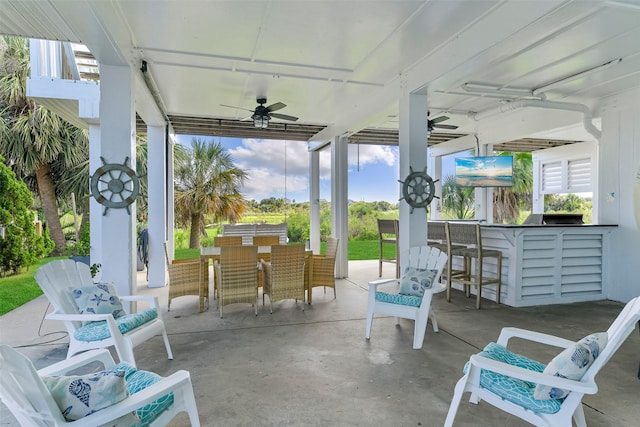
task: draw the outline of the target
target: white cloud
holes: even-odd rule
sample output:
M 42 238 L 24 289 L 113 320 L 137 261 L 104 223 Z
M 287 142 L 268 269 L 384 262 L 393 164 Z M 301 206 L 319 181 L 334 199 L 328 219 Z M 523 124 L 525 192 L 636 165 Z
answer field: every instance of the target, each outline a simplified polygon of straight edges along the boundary
M 258 139 L 245 139 L 237 141 L 237 145 L 230 147 L 222 141 L 236 165 L 247 172 L 248 178 L 241 192 L 249 199 L 260 200 L 269 197 L 286 197 L 290 199 L 308 200 L 309 182 L 309 155 L 306 142 L 300 141 L 262 140 Z M 355 171 L 357 165 L 361 171 L 378 166 L 392 167 L 397 164 L 398 151 L 396 147 L 372 145 L 356 145 L 350 144 L 348 148 L 348 163 L 350 171 Z M 327 186 L 331 176 L 331 157 L 330 150 L 326 149 L 321 151 L 319 160 L 320 168 L 321 190 Z M 190 145 L 191 137 L 184 137 L 180 142 Z M 375 187 L 376 183 L 371 183 L 371 188 Z M 286 146 L 286 166 L 285 163 L 285 144 Z M 212 137 L 209 142 L 215 142 Z

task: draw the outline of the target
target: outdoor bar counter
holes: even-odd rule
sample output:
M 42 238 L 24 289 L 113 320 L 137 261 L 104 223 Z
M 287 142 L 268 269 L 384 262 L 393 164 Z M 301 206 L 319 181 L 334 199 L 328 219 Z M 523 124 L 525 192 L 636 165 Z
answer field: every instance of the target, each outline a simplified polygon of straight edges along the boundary
M 503 254 L 501 302 L 510 306 L 519 307 L 606 299 L 612 265 L 610 245 L 612 232 L 618 227 L 613 225 L 510 225 L 486 224 L 481 226 L 483 248 L 501 250 Z M 482 290 L 482 297 L 495 300 L 495 286 L 488 286 Z M 491 275 L 495 274 L 496 263 L 485 259 L 484 269 Z M 454 258 L 454 262 L 460 261 Z

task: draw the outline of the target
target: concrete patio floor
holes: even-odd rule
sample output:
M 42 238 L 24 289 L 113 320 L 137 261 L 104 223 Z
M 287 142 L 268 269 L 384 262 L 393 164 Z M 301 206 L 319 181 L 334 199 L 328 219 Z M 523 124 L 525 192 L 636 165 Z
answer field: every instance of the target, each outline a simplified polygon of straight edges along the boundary
M 393 317 L 378 317 L 374 320 L 371 341 L 364 338 L 368 280 L 377 279 L 377 261 L 349 262 L 349 279 L 337 280 L 337 300 L 330 289 L 314 288 L 312 306 L 283 300 L 274 304 L 274 314 L 260 304 L 257 318 L 250 306 L 241 304 L 225 307 L 225 317 L 221 320 L 213 300 L 208 311 L 198 314 L 197 297 L 187 296 L 173 300 L 171 312 L 167 312 L 167 288 L 148 289 L 144 273 L 139 273 L 138 293 L 158 295 L 175 359 L 168 361 L 161 339 L 157 337 L 134 349 L 139 368 L 167 375 L 180 368 L 190 371 L 202 424 L 208 426 L 438 426 L 443 425 L 456 382 L 466 361 L 489 342 L 496 340 L 502 326 L 515 326 L 553 334 L 576 340 L 590 333 L 606 330 L 624 304 L 607 301 L 525 308 L 514 308 L 484 300 L 482 310 L 475 310 L 475 299 L 466 299 L 462 292 L 454 291 L 451 303 L 447 303 L 443 293 L 436 295 L 433 304 L 441 331 L 435 335 L 429 323 L 423 350 L 412 350 L 413 322 L 402 318 L 398 327 Z M 582 399 L 589 427 L 624 427 L 640 425 L 640 380 L 636 377 L 640 352 L 640 337 L 634 333 L 597 377 L 599 393 Z M 0 342 L 16 347 L 40 368 L 65 358 L 68 341 L 62 323 L 42 319 L 47 307 L 47 299 L 40 297 L 0 318 Z M 478 406 L 468 403 L 466 394 L 456 419 L 456 426 L 519 426 L 527 424 L 482 402 Z M 557 349 L 514 341 L 513 350 L 546 363 L 557 353 Z M 0 410 L 0 426 L 19 425 L 3 406 Z M 170 426 L 189 426 L 187 416 L 181 413 Z M 383 277 L 390 277 L 394 271 L 393 265 L 385 264 Z

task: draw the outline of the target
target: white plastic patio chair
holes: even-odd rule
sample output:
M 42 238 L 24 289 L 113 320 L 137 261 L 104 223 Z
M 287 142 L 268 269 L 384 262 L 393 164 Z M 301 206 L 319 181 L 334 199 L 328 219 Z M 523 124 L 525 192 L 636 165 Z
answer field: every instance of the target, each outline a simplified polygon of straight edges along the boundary
M 438 248 L 426 246 L 410 248 L 408 252 L 402 254 L 400 259 L 407 260 L 408 265 L 401 278 L 385 279 L 369 282 L 369 291 L 366 330 L 365 338 L 370 339 L 374 313 L 396 316 L 396 324 L 400 323 L 399 318 L 413 319 L 415 321 L 414 332 L 413 349 L 421 349 L 423 345 L 428 319 L 431 318 L 434 332 L 438 332 L 436 316 L 431 309 L 432 294 L 444 291 L 446 287 L 439 280 L 447 260 L 447 255 Z M 377 289 L 382 285 L 397 283 L 396 288 L 400 289 L 402 281 L 407 275 L 407 269 L 410 267 L 423 270 L 431 270 L 435 272 L 431 279 L 431 287 L 425 290 L 422 296 L 410 295 L 404 295 L 397 292 L 382 292 Z
M 64 426 L 68 425 L 90 427 L 116 424 L 114 421 L 122 417 L 132 420 L 132 411 L 145 425 L 164 426 L 180 412 L 187 412 L 192 426 L 200 426 L 197 408 L 189 372 L 181 370 L 163 378 L 151 372 L 139 371 L 123 364 L 116 365 L 108 350 L 92 350 L 37 371 L 29 359 L 7 345 L 0 345 L 0 398 L 22 426 Z M 68 375 L 74 370 L 99 361 L 106 370 L 122 368 L 126 373 L 125 380 L 129 395 L 120 401 L 74 421 L 67 421 L 53 396 L 41 378 L 45 376 Z M 94 363 L 93 370 L 97 369 Z
M 92 284 L 92 279 L 88 265 L 68 259 L 53 261 L 39 268 L 35 275 L 36 280 L 55 310 L 45 318 L 63 321 L 69 336 L 68 358 L 77 353 L 87 350 L 114 346 L 120 360 L 136 366 L 133 348 L 157 335 L 162 335 L 169 360 L 174 358 L 172 353 L 165 327 L 162 320 L 157 297 L 149 296 L 117 296 L 122 301 L 147 301 L 150 308 L 139 313 L 133 313 L 116 319 L 110 314 L 81 314 L 72 297 L 72 290 Z
M 502 348 L 500 357 L 487 358 L 489 345 L 482 354 L 472 355 L 466 369 L 466 374 L 457 382 L 444 427 L 452 427 L 463 393 L 471 392 L 470 402 L 476 404 L 483 400 L 492 405 L 537 426 L 562 426 L 571 427 L 573 419 L 578 427 L 586 427 L 586 421 L 581 402 L 584 394 L 594 394 L 599 390 L 594 378 L 626 339 L 634 330 L 636 322 L 640 321 L 640 296 L 629 302 L 607 330 L 607 342 L 580 380 L 567 379 L 539 371 L 544 365 L 520 355 L 505 350 L 510 339 L 516 337 L 557 347 L 566 348 L 574 346 L 576 342 L 545 334 L 511 327 L 503 328 L 497 342 Z M 568 391 L 568 395 L 563 399 L 538 400 L 534 398 L 533 389 L 537 384 L 544 385 Z M 536 364 L 539 370 L 532 370 Z

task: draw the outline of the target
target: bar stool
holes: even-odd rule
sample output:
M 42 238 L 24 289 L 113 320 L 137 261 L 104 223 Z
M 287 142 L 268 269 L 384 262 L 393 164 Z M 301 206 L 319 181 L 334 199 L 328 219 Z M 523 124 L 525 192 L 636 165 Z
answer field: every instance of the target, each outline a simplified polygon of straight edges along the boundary
M 496 303 L 500 304 L 502 258 L 502 252 L 499 250 L 492 250 L 484 249 L 482 245 L 481 227 L 480 224 L 454 224 L 448 224 L 448 241 L 465 244 L 471 246 L 464 248 L 452 249 L 450 257 L 455 256 L 464 256 L 463 270 L 452 271 L 451 280 L 448 280 L 447 299 L 450 302 L 450 290 L 452 282 L 456 282 L 462 284 L 465 289 L 465 293 L 469 298 L 471 286 L 476 286 L 477 291 L 476 300 L 476 308 L 480 310 L 481 304 L 481 290 L 482 286 L 496 284 Z M 496 258 L 496 277 L 486 277 L 484 274 L 484 258 Z M 472 274 L 472 264 L 475 259 L 475 272 Z
M 385 262 L 396 263 L 396 278 L 400 277 L 399 241 L 399 221 L 391 219 L 377 219 L 378 226 L 379 242 L 379 277 L 382 277 L 382 263 Z M 396 255 L 395 259 L 385 258 L 383 254 L 383 244 L 391 244 L 395 246 L 395 251 Z
M 446 294 L 447 302 L 451 302 L 451 295 L 452 281 L 456 278 L 464 278 L 467 271 L 464 256 L 460 251 L 467 248 L 474 240 L 464 232 L 466 229 L 463 224 L 444 222 L 442 225 L 445 237 L 443 241 L 444 249 L 440 249 L 447 253 L 448 257 L 446 270 L 443 274 L 447 280 L 447 289 Z M 459 269 L 453 269 L 453 256 L 462 257 L 463 268 Z

